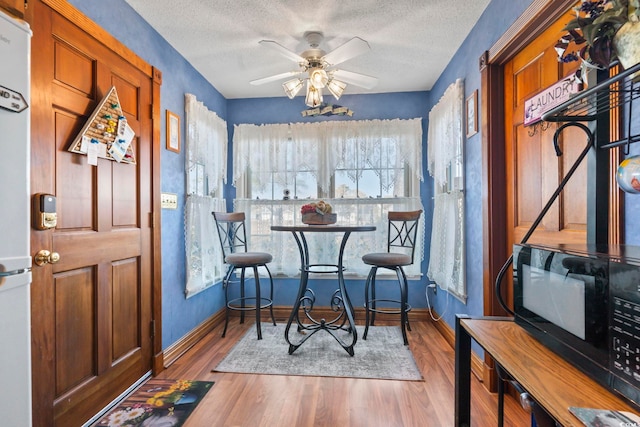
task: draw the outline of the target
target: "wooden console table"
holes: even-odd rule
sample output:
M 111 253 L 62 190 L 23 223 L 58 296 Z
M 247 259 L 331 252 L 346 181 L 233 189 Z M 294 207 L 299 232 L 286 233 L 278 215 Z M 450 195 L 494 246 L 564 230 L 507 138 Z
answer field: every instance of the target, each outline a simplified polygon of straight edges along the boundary
M 527 391 L 529 395 L 559 423 L 564 426 L 583 426 L 582 422 L 567 410 L 570 406 L 627 411 L 638 414 L 638 410 L 621 398 L 599 384 L 539 342 L 511 319 L 497 318 L 467 318 L 459 315 L 456 319 L 455 368 L 455 427 L 471 426 L 470 408 L 471 394 L 470 384 L 471 378 L 471 339 L 475 340 L 507 373 Z

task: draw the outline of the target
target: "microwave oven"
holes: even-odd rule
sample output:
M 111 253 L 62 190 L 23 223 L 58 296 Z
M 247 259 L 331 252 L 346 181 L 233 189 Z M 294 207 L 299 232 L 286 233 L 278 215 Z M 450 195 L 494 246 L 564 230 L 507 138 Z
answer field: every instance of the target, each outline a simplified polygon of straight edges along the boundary
M 515 321 L 543 344 L 607 388 L 620 394 L 636 406 L 640 407 L 640 248 L 635 246 L 579 245 L 514 245 L 513 269 L 514 273 L 513 302 Z

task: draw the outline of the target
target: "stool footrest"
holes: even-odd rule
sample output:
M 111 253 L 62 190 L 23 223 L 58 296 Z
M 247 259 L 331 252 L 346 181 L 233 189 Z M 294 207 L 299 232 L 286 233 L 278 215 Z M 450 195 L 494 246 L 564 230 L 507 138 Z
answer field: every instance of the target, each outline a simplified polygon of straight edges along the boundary
M 368 301 L 368 311 L 372 312 L 384 314 L 401 314 L 401 309 L 392 307 L 385 307 L 373 308 L 372 305 L 377 303 L 382 302 L 392 303 L 400 305 L 401 301 L 400 300 L 386 299 L 373 299 Z M 408 313 L 413 308 L 407 303 L 404 311 Z
M 231 310 L 240 311 L 254 311 L 256 308 L 255 304 L 256 300 L 256 297 L 246 297 L 242 298 L 238 298 L 230 300 L 227 304 L 227 308 Z M 261 301 L 260 309 L 268 308 L 273 305 L 273 301 L 268 298 L 262 297 L 260 303 Z M 245 305 L 243 308 L 240 304 L 244 301 L 246 302 L 248 301 L 253 302 L 253 305 Z

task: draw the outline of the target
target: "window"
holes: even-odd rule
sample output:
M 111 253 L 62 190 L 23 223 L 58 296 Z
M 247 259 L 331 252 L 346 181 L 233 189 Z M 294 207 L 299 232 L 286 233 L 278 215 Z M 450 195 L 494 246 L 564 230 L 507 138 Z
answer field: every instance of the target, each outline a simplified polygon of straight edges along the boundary
M 383 138 L 379 141 L 383 147 L 383 154 L 377 156 L 378 164 L 371 165 L 361 157 L 356 158 L 352 164 L 337 166 L 326 190 L 319 187 L 317 178 L 318 170 L 307 165 L 298 170 L 293 170 L 289 165 L 282 171 L 273 171 L 265 170 L 258 161 L 255 166 L 250 166 L 247 174 L 250 178 L 246 193 L 246 198 L 257 199 L 282 199 L 286 195 L 293 199 L 339 198 L 398 197 L 410 197 L 410 190 L 406 184 L 410 178 L 411 172 L 409 165 L 405 163 L 398 167 L 387 164 L 387 159 L 392 158 L 393 141 L 388 138 Z M 292 166 L 293 162 L 289 157 L 287 164 Z M 286 142 L 291 145 L 291 140 Z
M 380 251 L 386 247 L 386 215 L 389 210 L 410 210 L 423 209 L 419 196 L 422 177 L 422 128 L 420 119 L 404 120 L 329 122 L 308 124 L 236 125 L 234 131 L 234 184 L 238 190 L 234 209 L 244 211 L 250 219 L 249 232 L 252 250 L 263 250 L 274 254 L 274 261 L 270 266 L 273 272 L 292 276 L 298 274 L 299 263 L 290 263 L 291 259 L 297 259 L 297 249 L 287 234 L 269 232 L 272 225 L 295 224 L 300 221 L 300 207 L 309 200 L 324 200 L 332 204 L 340 222 L 344 224 L 373 224 L 378 227 L 376 233 L 358 233 L 350 238 L 351 250 L 347 249 L 345 263 L 352 274 L 367 275 L 369 267 L 360 260 L 362 254 L 368 251 Z M 342 237 L 321 233 L 310 237 L 310 244 L 317 245 L 311 253 L 323 255 L 315 263 L 333 263 L 337 258 L 338 244 L 327 244 L 326 239 L 338 239 Z M 420 261 L 406 271 L 413 276 L 420 276 Z M 425 237 L 422 229 L 420 241 Z M 422 254 L 422 244 L 418 253 Z
M 224 268 L 220 245 L 211 212 L 219 210 L 226 211 L 226 203 L 222 197 L 223 185 L 226 180 L 227 162 L 227 147 L 228 143 L 226 122 L 209 110 L 191 94 L 185 94 L 186 130 L 186 155 L 185 162 L 187 193 L 185 207 L 185 235 L 187 275 L 185 294 L 189 297 L 198 293 L 220 280 L 224 272 Z

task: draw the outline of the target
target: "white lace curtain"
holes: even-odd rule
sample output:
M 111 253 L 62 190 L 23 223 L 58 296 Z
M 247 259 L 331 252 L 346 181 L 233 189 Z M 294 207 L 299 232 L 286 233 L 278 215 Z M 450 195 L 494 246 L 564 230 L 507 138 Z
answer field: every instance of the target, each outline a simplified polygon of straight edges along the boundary
M 327 192 L 332 177 L 337 169 L 349 170 L 356 175 L 364 164 L 377 169 L 383 186 L 391 187 L 400 176 L 396 177 L 391 169 L 404 170 L 407 164 L 414 175 L 416 185 L 412 185 L 409 196 L 386 198 L 322 198 L 332 205 L 340 223 L 349 225 L 372 224 L 377 226 L 376 232 L 352 233 L 345 251 L 344 261 L 348 274 L 366 275 L 370 269 L 361 260 L 363 253 L 386 251 L 387 229 L 387 214 L 389 210 L 403 211 L 423 209 L 417 181 L 422 179 L 422 132 L 421 119 L 406 120 L 382 120 L 314 123 L 310 124 L 236 125 L 234 135 L 234 184 L 242 181 L 249 170 L 272 172 L 284 187 L 291 186 L 296 171 L 310 171 L 317 175 L 318 186 Z M 307 200 L 265 200 L 246 197 L 243 186 L 238 186 L 238 197 L 234 202 L 234 210 L 245 212 L 250 221 L 249 230 L 252 250 L 272 253 L 274 259 L 270 266 L 272 273 L 294 276 L 300 273 L 299 252 L 291 233 L 270 231 L 271 225 L 292 225 L 301 223 L 300 208 Z M 312 263 L 336 263 L 341 233 L 307 233 Z M 422 274 L 420 266 L 424 251 L 424 219 L 421 219 L 414 265 L 404 269 L 409 276 L 417 277 Z
M 329 188 L 331 179 L 336 169 L 340 168 L 357 173 L 363 169 L 357 165 L 366 164 L 377 171 L 382 180 L 382 185 L 387 189 L 403 177 L 395 176 L 395 171 L 402 170 L 403 165 L 407 164 L 419 180 L 423 180 L 422 165 L 422 130 L 421 119 L 397 120 L 379 120 L 261 125 L 243 124 L 234 126 L 233 151 L 234 155 L 233 176 L 234 185 L 250 169 L 271 172 L 277 172 L 276 181 L 286 187 L 292 185 L 295 174 L 291 171 L 312 171 L 317 178 L 319 187 L 326 192 Z
M 270 231 L 271 225 L 301 225 L 299 210 L 304 201 L 296 200 L 267 200 L 235 199 L 234 204 L 234 211 L 244 211 L 251 220 L 251 227 L 247 231 L 251 237 L 251 250 L 271 253 L 274 260 L 268 265 L 273 274 L 281 274 L 291 277 L 299 275 L 300 259 L 298 248 L 291 233 Z M 387 211 L 392 210 L 398 211 L 423 209 L 420 199 L 412 197 L 380 200 L 374 199 L 323 199 L 331 204 L 338 215 L 338 222 L 343 225 L 376 225 L 376 232 L 358 232 L 352 233 L 345 248 L 344 263 L 347 269 L 345 274 L 350 275 L 367 276 L 370 267 L 363 263 L 361 258 L 365 253 L 386 251 L 387 233 Z M 342 237 L 342 233 L 306 233 L 312 264 L 334 264 L 338 258 L 338 253 Z M 422 274 L 420 264 L 423 259 L 424 219 L 420 220 L 414 264 L 404 269 L 408 276 L 417 277 Z M 379 277 L 390 273 L 385 270 L 380 270 Z
M 227 165 L 227 149 L 228 145 L 227 126 L 226 122 L 209 109 L 192 94 L 185 94 L 186 130 L 186 155 L 187 195 L 195 194 L 202 196 L 221 197 L 224 183 L 226 183 Z
M 464 251 L 465 246 L 464 233 L 464 183 L 463 132 L 464 84 L 460 78 L 455 83 L 449 86 L 442 97 L 429 113 L 428 148 L 428 171 L 434 179 L 434 210 L 428 276 L 442 288 L 450 292 L 461 300 L 466 302 L 466 289 Z
M 217 282 L 223 273 L 224 268 L 220 245 L 211 212 L 219 210 L 226 210 L 226 204 L 222 196 L 223 186 L 226 181 L 228 140 L 226 122 L 209 109 L 192 94 L 185 94 L 186 132 L 186 151 L 185 162 L 187 194 L 185 208 L 185 234 L 187 277 L 185 293 L 187 297 L 193 296 Z

